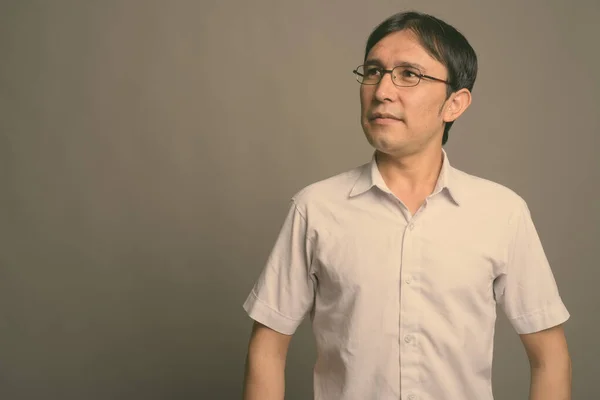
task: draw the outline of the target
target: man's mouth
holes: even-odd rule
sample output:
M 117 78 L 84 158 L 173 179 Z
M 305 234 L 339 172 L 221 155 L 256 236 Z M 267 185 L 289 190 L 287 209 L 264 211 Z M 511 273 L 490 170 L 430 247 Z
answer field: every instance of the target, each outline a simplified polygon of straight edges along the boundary
M 375 112 L 376 113 L 372 113 L 369 117 L 369 121 L 378 122 L 388 122 L 401 121 L 401 119 L 397 116 L 391 113 Z

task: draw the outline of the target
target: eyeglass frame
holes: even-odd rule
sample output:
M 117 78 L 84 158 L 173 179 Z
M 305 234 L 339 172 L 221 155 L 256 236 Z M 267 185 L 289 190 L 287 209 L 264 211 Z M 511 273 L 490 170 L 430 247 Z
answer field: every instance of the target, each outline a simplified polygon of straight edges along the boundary
M 452 84 L 449 81 L 445 80 L 421 73 L 417 68 L 404 65 L 399 65 L 390 70 L 375 65 L 369 64 L 363 64 L 356 67 L 353 72 L 357 77 L 357 81 L 362 85 L 372 86 L 379 84 L 382 80 L 386 73 L 390 73 L 392 78 L 392 82 L 395 86 L 400 87 L 414 87 L 418 85 L 421 81 L 424 78 L 443 83 L 450 85 Z M 393 71 L 397 68 L 410 68 L 420 72 L 415 75 L 420 79 L 413 85 L 406 86 L 395 84 L 393 77 Z M 358 81 L 358 75 L 364 77 L 364 75 L 359 73 L 358 70 L 360 67 L 365 67 L 368 66 L 372 66 L 380 71 L 381 75 L 378 81 L 374 83 L 365 83 Z

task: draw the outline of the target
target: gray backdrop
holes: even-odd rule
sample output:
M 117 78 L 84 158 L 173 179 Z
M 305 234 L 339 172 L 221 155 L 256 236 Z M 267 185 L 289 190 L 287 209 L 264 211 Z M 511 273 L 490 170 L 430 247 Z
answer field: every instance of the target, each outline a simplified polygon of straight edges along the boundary
M 574 365 L 574 399 L 598 399 L 599 272 L 596 255 L 599 233 L 600 166 L 596 157 L 599 129 L 600 58 L 598 52 L 600 1 L 506 1 L 258 1 L 1 1 L 0 15 L 0 399 L 240 399 L 244 360 L 251 323 L 241 306 L 263 266 L 287 210 L 287 200 L 301 187 L 368 161 L 372 152 L 359 126 L 358 85 L 350 71 L 361 62 L 366 38 L 375 25 L 393 13 L 412 8 L 436 14 L 463 32 L 479 54 L 480 71 L 471 108 L 453 127 L 446 149 L 456 167 L 509 186 L 527 199 L 571 318 L 566 328 Z M 494 386 L 497 399 L 526 399 L 529 379 L 528 361 L 517 336 L 500 313 L 494 367 Z M 314 347 L 308 322 L 303 324 L 291 343 L 287 372 L 287 399 L 310 398 Z

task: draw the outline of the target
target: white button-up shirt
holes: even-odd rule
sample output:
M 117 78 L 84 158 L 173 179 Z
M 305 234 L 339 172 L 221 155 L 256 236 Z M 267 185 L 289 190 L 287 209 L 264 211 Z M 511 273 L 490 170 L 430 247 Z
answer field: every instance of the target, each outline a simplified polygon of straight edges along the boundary
M 244 308 L 251 318 L 281 333 L 292 334 L 306 315 L 310 316 L 316 342 L 317 358 L 314 370 L 314 396 L 316 400 L 369 400 L 373 399 L 442 400 L 492 400 L 491 373 L 496 307 L 499 303 L 518 334 L 536 332 L 565 322 L 570 316 L 561 298 L 525 201 L 511 190 L 496 183 L 470 175 L 451 167 L 445 150 L 444 159 L 435 189 L 414 216 L 389 189 L 381 176 L 374 156 L 370 163 L 306 187 L 293 196 L 290 209 L 266 265 L 244 304 Z

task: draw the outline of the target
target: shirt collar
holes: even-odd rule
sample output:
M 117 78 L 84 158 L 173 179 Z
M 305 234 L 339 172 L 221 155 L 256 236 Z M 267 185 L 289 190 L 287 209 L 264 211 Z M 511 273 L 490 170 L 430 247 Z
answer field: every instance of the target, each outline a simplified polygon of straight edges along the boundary
M 376 159 L 376 152 L 374 152 L 371 161 L 363 166 L 357 179 L 349 194 L 350 197 L 355 197 L 367 191 L 375 186 L 381 190 L 388 193 L 392 193 L 385 182 L 377 166 Z M 457 205 L 460 205 L 460 196 L 456 174 L 454 169 L 450 164 L 447 154 L 442 148 L 443 158 L 442 165 L 432 196 L 437 194 L 442 191 L 446 191 Z

